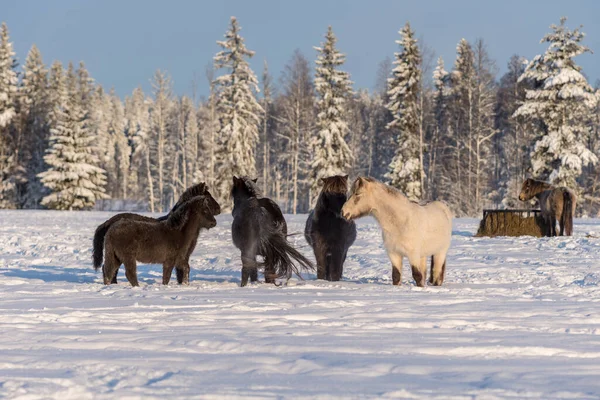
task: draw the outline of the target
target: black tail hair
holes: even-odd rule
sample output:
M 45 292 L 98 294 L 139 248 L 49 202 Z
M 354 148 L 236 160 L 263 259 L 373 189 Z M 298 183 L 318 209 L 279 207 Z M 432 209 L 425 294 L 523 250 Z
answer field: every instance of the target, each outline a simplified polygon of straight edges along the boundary
M 98 270 L 102 266 L 104 249 L 104 239 L 107 232 L 110 227 L 116 220 L 112 218 L 97 227 L 94 234 L 93 241 L 93 265 L 95 270 Z
M 286 277 L 289 279 L 294 273 L 301 279 L 300 269 L 314 271 L 315 267 L 310 261 L 290 244 L 280 230 L 274 228 L 263 238 L 261 238 L 261 252 L 264 256 L 265 274 L 271 273 L 276 276 L 268 278 L 276 278 Z
M 571 236 L 573 232 L 573 222 L 572 201 L 572 197 L 571 193 L 565 190 L 563 193 L 563 208 L 561 218 L 561 224 L 564 228 L 564 235 Z

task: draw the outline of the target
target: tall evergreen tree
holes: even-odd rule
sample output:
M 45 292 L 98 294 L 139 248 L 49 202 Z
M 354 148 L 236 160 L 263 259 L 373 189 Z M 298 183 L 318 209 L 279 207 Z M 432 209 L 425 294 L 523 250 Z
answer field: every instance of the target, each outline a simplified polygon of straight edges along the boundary
M 27 185 L 20 190 L 20 206 L 26 208 L 36 208 L 43 197 L 43 186 L 37 176 L 45 167 L 43 159 L 49 136 L 49 111 L 48 72 L 43 62 L 41 54 L 34 44 L 28 54 L 23 69 L 23 73 L 19 91 L 19 111 L 21 124 L 18 128 L 21 137 L 19 149 L 20 161 L 26 172 Z
M 317 131 L 311 141 L 311 146 L 313 157 L 310 176 L 311 186 L 311 205 L 315 202 L 318 196 L 322 178 L 334 175 L 346 174 L 352 166 L 352 152 L 345 140 L 348 131 L 346 102 L 352 93 L 352 85 L 349 74 L 339 69 L 345 62 L 345 56 L 336 49 L 335 45 L 337 40 L 330 25 L 321 47 L 314 47 L 318 54 L 315 71 L 315 78 L 314 82 L 317 94 L 317 118 L 316 125 Z
M 388 124 L 387 128 L 397 132 L 396 142 L 397 148 L 395 156 L 390 165 L 387 176 L 391 185 L 398 188 L 411 200 L 420 200 L 423 193 L 422 181 L 424 173 L 420 157 L 419 114 L 419 104 L 421 77 L 421 55 L 409 23 L 407 23 L 400 32 L 401 40 L 396 41 L 402 48 L 401 52 L 395 53 L 394 68 L 390 79 L 388 92 L 389 100 L 387 106 L 393 116 L 393 120 Z
M 515 116 L 521 116 L 536 122 L 539 128 L 538 136 L 531 154 L 532 172 L 535 177 L 549 180 L 554 184 L 567 186 L 574 189 L 579 190 L 577 179 L 581 174 L 583 166 L 597 163 L 597 156 L 586 147 L 590 132 L 590 120 L 598 99 L 595 92 L 581 72 L 581 67 L 574 62 L 573 58 L 590 51 L 587 47 L 581 44 L 585 34 L 578 28 L 572 31 L 565 26 L 566 18 L 562 17 L 559 25 L 551 25 L 552 32 L 544 36 L 541 42 L 550 44 L 544 54 L 536 56 L 529 64 L 520 79 L 534 81 L 535 89 L 527 90 L 525 103 L 515 112 Z
M 44 159 L 49 168 L 39 175 L 44 185 L 49 189 L 50 193 L 42 199 L 42 204 L 51 208 L 61 210 L 76 210 L 92 208 L 98 199 L 107 198 L 104 188 L 106 182 L 105 171 L 97 166 L 96 150 L 93 146 L 94 138 L 86 128 L 86 115 L 81 102 L 82 98 L 77 83 L 77 78 L 71 63 L 65 80 L 62 74 L 58 75 L 58 67 L 55 67 L 55 78 L 60 80 L 53 83 L 57 101 L 53 112 L 55 116 L 55 124 L 51 129 L 50 146 Z
M 230 204 L 229 193 L 232 176 L 256 176 L 255 148 L 259 138 L 259 125 L 263 111 L 254 94 L 259 92 L 258 81 L 247 60 L 254 55 L 253 51 L 247 49 L 240 34 L 241 29 L 235 17 L 231 17 L 230 28 L 225 35 L 225 40 L 216 42 L 224 49 L 214 57 L 215 69 L 224 69 L 226 73 L 216 78 L 217 110 L 220 122 L 219 135 L 220 140 L 217 158 L 217 174 L 220 178 L 217 183 L 216 194 L 223 204 Z
M 17 185 L 25 179 L 21 169 L 17 162 L 16 145 L 13 135 L 13 123 L 17 116 L 17 92 L 18 88 L 17 83 L 17 64 L 14 51 L 9 36 L 7 25 L 3 23 L 0 29 L 0 208 L 15 208 L 17 205 Z

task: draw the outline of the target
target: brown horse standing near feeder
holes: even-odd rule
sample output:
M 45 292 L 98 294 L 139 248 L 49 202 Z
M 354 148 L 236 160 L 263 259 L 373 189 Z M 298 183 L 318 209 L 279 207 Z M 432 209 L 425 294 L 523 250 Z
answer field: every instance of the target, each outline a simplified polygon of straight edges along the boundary
M 548 228 L 547 236 L 557 236 L 556 227 L 556 222 L 559 221 L 559 235 L 571 236 L 573 232 L 573 216 L 575 212 L 577 197 L 573 191 L 565 187 L 556 187 L 546 182 L 535 180 L 530 178 L 524 181 L 518 200 L 527 201 L 535 197 L 538 199 L 542 217 Z

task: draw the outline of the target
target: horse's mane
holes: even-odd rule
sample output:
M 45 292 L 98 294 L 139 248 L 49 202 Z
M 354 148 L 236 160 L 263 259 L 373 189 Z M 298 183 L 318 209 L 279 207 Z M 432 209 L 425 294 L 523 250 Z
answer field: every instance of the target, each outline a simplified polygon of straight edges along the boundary
M 190 187 L 183 192 L 180 197 L 177 203 L 182 204 L 196 196 L 203 195 L 206 193 L 207 187 L 205 183 L 201 182 L 197 184 Z
M 346 195 L 348 188 L 347 180 L 347 176 L 336 175 L 331 177 L 323 178 L 324 185 L 322 189 L 322 193 L 342 194 Z
M 375 184 L 377 186 L 382 188 L 388 193 L 395 196 L 401 196 L 406 198 L 406 195 L 399 190 L 374 178 L 368 177 L 359 177 L 367 182 Z M 354 194 L 358 186 L 358 178 L 353 184 L 351 190 L 351 194 Z
M 261 197 L 261 192 L 258 186 L 250 177 L 246 176 L 239 177 L 243 182 L 248 193 L 251 197 Z
M 185 225 L 189 218 L 190 213 L 196 203 L 204 200 L 204 195 L 199 195 L 201 196 L 196 196 L 183 203 L 175 210 L 170 213 L 166 221 L 167 226 L 171 228 L 176 230 L 180 229 Z

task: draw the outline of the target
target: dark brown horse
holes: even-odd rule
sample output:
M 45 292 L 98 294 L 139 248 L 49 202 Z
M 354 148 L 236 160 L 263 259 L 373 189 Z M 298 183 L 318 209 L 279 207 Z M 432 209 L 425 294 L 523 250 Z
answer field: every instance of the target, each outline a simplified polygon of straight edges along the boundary
M 548 227 L 547 236 L 557 236 L 556 226 L 557 220 L 559 224 L 559 236 L 566 235 L 571 236 L 573 232 L 573 217 L 575 212 L 577 197 L 573 191 L 565 187 L 556 187 L 546 182 L 535 180 L 530 178 L 524 181 L 519 198 L 522 201 L 527 201 L 535 197 L 538 199 L 540 210 L 546 226 Z
M 188 284 L 190 271 L 189 258 L 194 247 L 201 229 L 209 229 L 216 226 L 216 220 L 213 214 L 214 200 L 209 194 L 195 197 L 182 204 L 163 221 L 144 221 L 128 219 L 122 219 L 114 223 L 109 229 L 105 237 L 105 262 L 103 270 L 104 284 L 112 283 L 120 265 L 124 264 L 127 278 L 132 286 L 138 286 L 136 261 L 163 265 L 163 284 L 168 284 L 174 267 L 176 269 L 178 283 Z
M 93 239 L 93 264 L 95 269 L 99 269 L 102 265 L 104 250 L 104 242 L 105 236 L 109 228 L 115 223 L 124 219 L 138 221 L 149 222 L 164 221 L 184 203 L 196 196 L 203 195 L 207 195 L 214 200 L 208 203 L 212 210 L 214 216 L 219 215 L 221 211 L 219 205 L 212 197 L 205 183 L 201 182 L 186 189 L 172 209 L 169 214 L 158 218 L 154 218 L 132 213 L 121 213 L 112 217 L 96 228 Z M 114 279 L 112 283 L 117 283 L 117 274 L 115 274 Z M 194 249 L 197 243 L 193 243 Z
M 313 249 L 317 263 L 317 278 L 332 281 L 340 281 L 343 274 L 343 267 L 349 247 L 355 242 L 357 232 L 355 222 L 344 219 L 340 213 L 347 199 L 348 183 L 348 175 L 322 178 L 323 186 L 315 207 L 309 214 L 305 227 L 305 238 Z
M 255 180 L 245 177 L 238 178 L 234 176 L 231 194 L 234 202 L 232 228 L 232 237 L 234 245 L 241 251 L 242 267 L 241 286 L 247 285 L 249 278 L 252 283 L 258 280 L 258 268 L 261 264 L 256 259 L 258 255 L 263 256 L 264 260 L 265 282 L 274 283 L 277 277 L 290 277 L 293 272 L 299 275 L 299 268 L 294 264 L 298 264 L 300 268 L 312 270 L 314 266 L 304 256 L 290 245 L 286 238 L 287 232 L 287 227 L 279 206 L 271 200 L 261 197 Z

